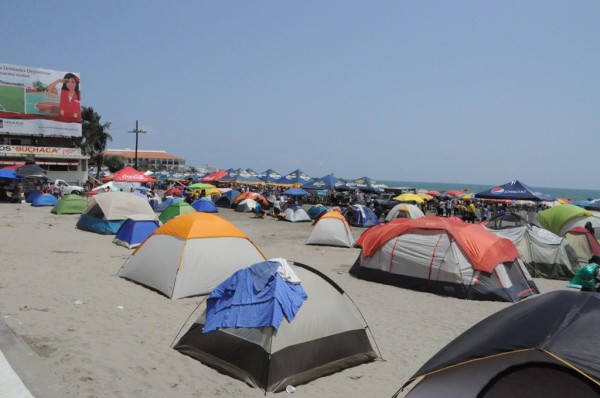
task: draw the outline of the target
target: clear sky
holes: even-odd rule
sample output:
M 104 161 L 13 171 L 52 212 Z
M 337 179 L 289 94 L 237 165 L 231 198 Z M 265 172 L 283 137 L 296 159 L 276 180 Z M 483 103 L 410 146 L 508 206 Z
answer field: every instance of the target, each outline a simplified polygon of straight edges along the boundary
M 470 183 L 496 185 L 517 179 L 531 186 L 600 189 L 597 173 L 600 115 L 600 1 L 309 1 L 40 1 L 3 0 L 2 7 L 1 63 L 81 73 L 82 104 L 90 106 L 112 125 L 109 149 L 135 148 L 135 120 L 147 133 L 139 136 L 139 149 L 165 150 L 182 157 L 195 167 L 248 168 L 260 172 L 270 168 L 284 174 L 299 168 L 315 178 L 330 173 L 346 178 L 370 177 L 385 180 Z

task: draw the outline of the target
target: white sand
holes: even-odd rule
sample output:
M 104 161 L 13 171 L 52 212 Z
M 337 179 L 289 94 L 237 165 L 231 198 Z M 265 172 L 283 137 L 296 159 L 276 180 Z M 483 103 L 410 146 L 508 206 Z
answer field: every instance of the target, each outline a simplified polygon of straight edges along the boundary
M 112 243 L 113 235 L 100 235 L 75 229 L 78 215 L 55 215 L 46 207 L 1 203 L 0 208 L 0 248 L 2 276 L 0 280 L 0 312 L 19 337 L 30 346 L 64 383 L 74 397 L 262 397 L 263 393 L 173 350 L 171 346 L 179 331 L 201 300 L 197 297 L 172 301 L 152 290 L 115 276 L 132 251 Z M 389 397 L 436 352 L 458 335 L 485 317 L 512 304 L 508 303 L 469 301 L 417 292 L 359 280 L 347 273 L 359 254 L 360 250 L 304 245 L 312 227 L 310 223 L 292 223 L 270 219 L 254 219 L 250 214 L 236 213 L 227 209 L 219 209 L 219 215 L 233 222 L 250 237 L 267 257 L 282 257 L 318 268 L 338 283 L 356 303 L 368 322 L 385 361 L 379 361 L 352 368 L 297 387 L 294 397 Z M 542 292 L 565 288 L 566 282 L 535 279 Z M 364 230 L 353 228 L 357 238 Z

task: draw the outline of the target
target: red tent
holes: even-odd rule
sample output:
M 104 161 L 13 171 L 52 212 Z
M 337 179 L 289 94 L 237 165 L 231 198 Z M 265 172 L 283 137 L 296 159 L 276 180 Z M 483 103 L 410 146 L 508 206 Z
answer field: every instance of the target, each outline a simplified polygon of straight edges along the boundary
M 118 171 L 113 175 L 112 180 L 122 182 L 136 182 L 143 183 L 152 182 L 156 182 L 156 180 L 133 168 L 133 167 L 128 166 Z

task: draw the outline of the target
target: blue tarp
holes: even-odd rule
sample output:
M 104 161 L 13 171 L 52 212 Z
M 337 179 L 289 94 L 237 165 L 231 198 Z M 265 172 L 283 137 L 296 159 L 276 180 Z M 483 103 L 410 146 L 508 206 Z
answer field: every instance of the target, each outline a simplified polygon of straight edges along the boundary
M 281 323 L 284 316 L 291 323 L 306 297 L 306 293 L 300 284 L 294 284 L 286 281 L 277 273 L 280 262 L 265 261 L 238 271 L 229 278 L 216 287 L 207 299 L 206 322 L 202 333 L 210 332 L 219 328 L 238 327 L 262 327 L 271 326 L 277 329 Z
M 476 194 L 474 196 L 475 198 L 486 199 L 515 200 L 549 201 L 554 201 L 555 199 L 549 195 L 538 191 L 534 191 L 526 185 L 517 180 L 512 181 L 507 183 Z

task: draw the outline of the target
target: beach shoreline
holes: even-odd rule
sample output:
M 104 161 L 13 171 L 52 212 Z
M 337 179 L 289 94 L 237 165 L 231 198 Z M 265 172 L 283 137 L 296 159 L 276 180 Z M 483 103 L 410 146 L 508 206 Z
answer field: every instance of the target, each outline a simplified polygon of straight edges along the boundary
M 170 348 L 200 314 L 197 310 L 202 297 L 171 300 L 159 293 L 115 275 L 133 251 L 112 243 L 114 235 L 99 235 L 74 228 L 80 215 L 53 215 L 49 208 L 1 202 L 0 213 L 4 241 L 1 247 L 3 279 L 0 283 L 0 312 L 17 337 L 29 346 L 62 382 L 71 396 L 80 397 L 225 397 L 234 396 L 255 397 L 264 396 L 263 392 L 216 371 Z M 312 266 L 331 278 L 345 290 L 364 315 L 384 360 L 361 365 L 296 387 L 295 396 L 303 397 L 390 396 L 434 354 L 454 338 L 474 324 L 511 303 L 470 301 L 413 291 L 356 279 L 347 272 L 360 253 L 360 249 L 304 245 L 312 227 L 311 223 L 292 223 L 267 217 L 258 220 L 252 214 L 219 208 L 218 215 L 232 222 L 245 233 L 268 258 L 280 257 Z M 566 288 L 566 282 L 535 278 L 542 293 Z M 365 229 L 352 227 L 353 235 L 358 238 Z

